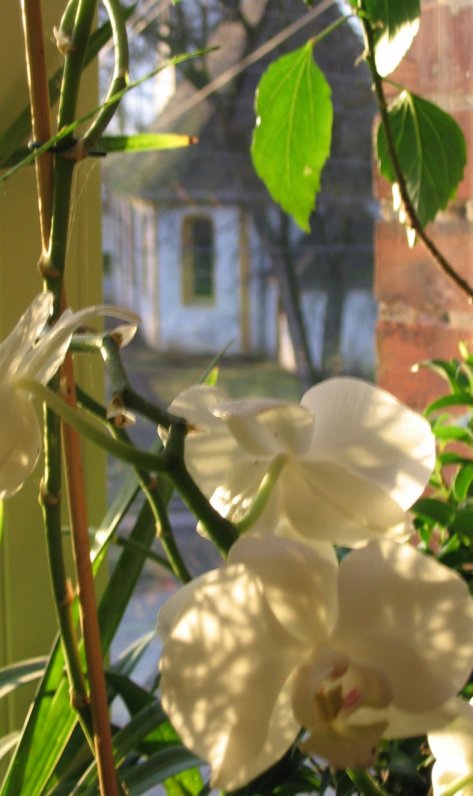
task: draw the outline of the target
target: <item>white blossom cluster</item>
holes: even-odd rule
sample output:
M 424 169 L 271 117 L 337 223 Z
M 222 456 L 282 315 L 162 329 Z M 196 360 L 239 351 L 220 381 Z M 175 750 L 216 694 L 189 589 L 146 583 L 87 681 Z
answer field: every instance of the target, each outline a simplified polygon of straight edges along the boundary
M 473 667 L 473 603 L 466 585 L 459 575 L 408 544 L 411 528 L 409 507 L 423 494 L 435 462 L 435 441 L 428 422 L 383 390 L 354 378 L 335 378 L 309 389 L 299 405 L 250 399 L 231 402 L 219 389 L 201 386 L 183 392 L 170 407 L 172 412 L 187 419 L 190 429 L 186 445 L 186 466 L 219 513 L 239 524 L 257 503 L 262 482 L 277 459 L 280 463 L 270 494 L 251 527 L 232 547 L 226 564 L 181 588 L 161 610 L 157 628 L 164 642 L 161 664 L 162 703 L 185 744 L 212 767 L 212 786 L 226 791 L 241 787 L 270 767 L 299 739 L 300 749 L 339 768 L 366 769 L 375 761 L 379 741 L 428 734 L 436 761 L 432 778 L 435 795 L 455 779 L 473 775 L 473 708 L 457 697 Z M 353 549 L 338 563 L 333 544 Z M 472 795 L 472 780 L 459 793 Z

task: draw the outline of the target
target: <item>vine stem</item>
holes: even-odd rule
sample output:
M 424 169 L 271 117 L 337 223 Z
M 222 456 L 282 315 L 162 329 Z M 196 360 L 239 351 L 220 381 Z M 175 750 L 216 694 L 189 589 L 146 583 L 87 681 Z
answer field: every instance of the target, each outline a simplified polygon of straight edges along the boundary
M 400 197 L 410 226 L 422 242 L 434 261 L 440 268 L 457 286 L 461 291 L 467 295 L 471 304 L 473 300 L 473 287 L 458 272 L 445 257 L 425 231 L 419 220 L 408 191 L 405 177 L 400 165 L 389 117 L 388 108 L 383 85 L 383 81 L 376 67 L 374 37 L 372 26 L 365 14 L 360 14 L 359 17 L 365 33 L 367 48 L 366 58 L 371 74 L 380 114 L 386 138 L 389 155 L 399 188 Z

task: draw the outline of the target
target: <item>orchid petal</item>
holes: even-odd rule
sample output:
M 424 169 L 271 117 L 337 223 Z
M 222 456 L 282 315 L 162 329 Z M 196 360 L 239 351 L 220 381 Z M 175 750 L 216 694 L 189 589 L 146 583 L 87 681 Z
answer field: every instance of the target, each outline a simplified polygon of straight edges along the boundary
M 53 293 L 45 292 L 37 295 L 23 314 L 12 331 L 0 345 L 0 369 L 4 383 L 9 382 L 21 366 L 24 359 L 48 322 L 53 310 Z
M 281 453 L 288 453 L 299 456 L 304 454 L 311 442 L 314 424 L 314 419 L 310 411 L 300 405 L 271 400 L 252 399 L 248 400 L 230 401 L 218 405 L 214 410 L 214 415 L 224 420 L 239 445 L 251 455 L 267 458 L 271 458 Z
M 423 735 L 428 731 L 437 731 L 449 724 L 456 716 L 458 712 L 457 704 L 459 699 L 453 698 L 432 710 L 417 713 L 411 710 L 402 710 L 391 704 L 386 712 L 387 728 L 384 734 L 386 738 L 393 739 L 398 739 Z
M 267 468 L 265 464 L 256 460 L 236 462 L 228 473 L 221 472 L 220 477 L 221 482 L 211 497 L 211 502 L 214 508 L 223 516 L 234 522 L 241 520 L 251 507 Z
M 330 542 L 353 547 L 374 538 L 385 536 L 406 538 L 407 514 L 373 483 L 350 473 L 341 467 L 332 464 L 306 463 L 292 460 L 285 466 L 270 502 L 275 501 L 279 504 L 277 509 L 268 505 L 268 509 L 277 515 L 286 517 L 290 527 L 294 530 L 294 537 L 309 545 L 312 540 Z M 268 515 L 264 512 L 258 524 L 268 524 Z
M 264 590 L 265 597 L 278 620 L 289 632 L 295 635 L 305 644 L 326 643 L 337 617 L 337 583 L 338 567 L 322 559 L 312 550 L 299 544 L 269 536 L 265 540 L 247 535 L 238 540 L 232 548 L 229 555 L 229 563 L 242 563 L 258 577 Z
M 288 710 L 286 721 L 279 711 L 276 735 L 271 741 L 272 755 L 267 746 L 269 727 L 280 694 L 301 654 L 301 644 L 280 625 L 269 607 L 257 578 L 240 564 L 203 575 L 197 588 L 188 593 L 192 598 L 187 608 L 178 607 L 179 618 L 165 641 L 161 664 L 161 689 L 163 705 L 185 745 L 212 765 L 214 776 L 222 787 L 228 788 L 227 778 L 238 776 L 237 772 L 262 753 L 263 768 L 276 761 L 289 745 L 296 728 Z
M 392 687 L 394 706 L 408 712 L 419 713 L 437 708 L 457 693 L 469 676 L 473 657 L 473 603 L 465 583 L 456 573 L 429 557 L 422 555 L 409 545 L 402 545 L 386 540 L 355 551 L 344 559 L 340 566 L 339 589 L 339 621 L 332 639 L 348 656 L 359 663 L 375 666 L 387 674 Z
M 267 770 L 281 758 L 294 742 L 300 729 L 298 722 L 294 717 L 291 708 L 292 683 L 294 675 L 292 673 L 282 688 L 278 696 L 269 720 L 269 728 L 263 745 L 257 753 L 245 762 L 237 765 L 232 758 L 228 755 L 220 769 L 213 768 L 211 783 L 213 787 L 227 791 L 231 791 L 246 784 Z
M 435 463 L 435 440 L 427 420 L 401 403 L 389 393 L 366 382 L 349 378 L 334 378 L 320 383 L 305 393 L 301 403 L 313 412 L 316 421 L 310 457 L 318 461 L 334 463 L 366 481 L 370 481 L 392 498 L 402 509 L 407 510 L 423 492 Z
M 41 434 L 38 419 L 34 408 L 29 400 L 9 385 L 1 385 L 0 393 L 0 500 L 14 495 L 21 487 L 34 468 L 39 456 L 42 446 Z
M 213 409 L 227 397 L 219 389 L 198 385 L 184 391 L 170 404 L 169 411 L 175 415 L 185 418 L 190 427 L 185 446 L 185 461 L 191 475 L 204 493 L 209 498 L 229 475 L 235 462 L 241 461 L 244 457 L 225 423 L 213 415 Z M 165 442 L 167 433 L 160 428 L 160 434 Z
M 164 643 L 177 623 L 181 616 L 192 604 L 194 593 L 208 582 L 211 577 L 210 573 L 206 573 L 184 584 L 163 604 L 158 613 L 157 630 L 158 636 Z
M 450 786 L 456 779 L 470 775 L 472 780 L 457 792 L 459 796 L 473 796 L 473 703 L 469 704 L 461 700 L 457 700 L 458 716 L 453 722 L 434 732 L 429 732 L 428 739 L 431 750 L 436 759 L 432 772 L 432 785 L 434 796 L 439 796 L 443 788 Z
M 61 316 L 55 325 L 42 336 L 36 344 L 26 355 L 18 367 L 17 376 L 26 376 L 37 380 L 45 384 L 52 378 L 64 360 L 73 333 L 81 326 L 100 316 L 111 317 L 135 323 L 140 319 L 135 313 L 113 305 L 96 305 L 74 312 L 68 309 Z

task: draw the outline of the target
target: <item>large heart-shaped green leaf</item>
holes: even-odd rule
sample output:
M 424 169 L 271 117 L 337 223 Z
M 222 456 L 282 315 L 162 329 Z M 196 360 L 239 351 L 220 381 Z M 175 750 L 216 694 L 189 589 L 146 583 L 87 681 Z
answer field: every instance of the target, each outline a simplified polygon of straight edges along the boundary
M 389 110 L 389 121 L 400 166 L 406 181 L 407 190 L 414 209 L 422 226 L 434 219 L 438 211 L 444 208 L 453 197 L 462 178 L 466 161 L 466 145 L 462 131 L 454 119 L 434 104 L 410 92 L 403 91 L 396 100 Z M 397 179 L 389 154 L 384 127 L 381 123 L 378 131 L 377 150 L 380 172 L 392 183 L 396 183 Z
M 287 212 L 291 215 L 302 229 L 309 231 L 309 217 L 315 206 L 315 197 L 320 188 L 321 171 L 330 153 L 331 134 L 333 113 L 330 87 L 313 59 L 313 43 L 309 42 L 301 48 L 279 58 L 271 64 L 259 83 L 256 99 L 257 118 L 251 150 L 255 170 L 266 186 L 273 199 Z

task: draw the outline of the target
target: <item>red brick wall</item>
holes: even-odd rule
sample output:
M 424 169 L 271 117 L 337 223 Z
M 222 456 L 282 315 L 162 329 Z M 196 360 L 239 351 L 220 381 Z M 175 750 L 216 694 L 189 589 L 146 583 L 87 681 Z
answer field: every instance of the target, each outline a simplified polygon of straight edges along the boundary
M 445 390 L 439 377 L 426 371 L 412 372 L 411 367 L 424 359 L 434 357 L 449 358 L 458 354 L 458 340 L 470 341 L 473 350 L 473 309 L 465 296 L 440 270 L 419 242 L 413 249 L 408 249 L 405 233 L 396 220 L 392 211 L 389 186 L 383 179 L 377 179 L 376 189 L 381 205 L 381 219 L 377 224 L 375 254 L 375 291 L 380 306 L 377 338 L 378 358 L 378 383 L 416 408 L 423 408 L 427 402 Z M 440 249 L 458 271 L 473 285 L 473 0 L 427 0 L 422 3 L 422 17 L 420 31 L 410 51 L 393 79 L 434 102 L 453 115 L 461 126 L 467 139 L 469 163 L 453 204 L 427 230 Z

